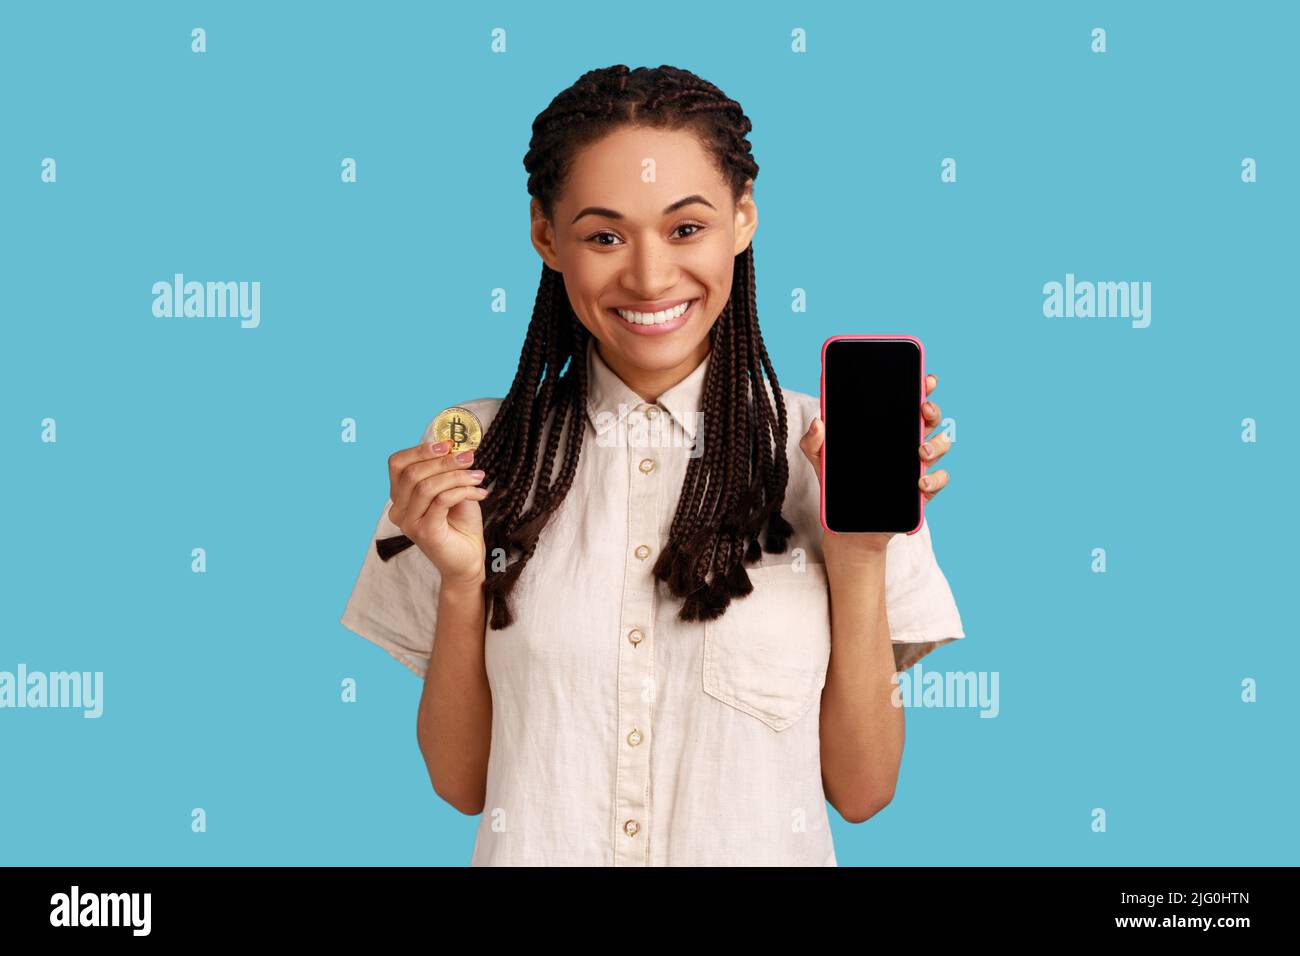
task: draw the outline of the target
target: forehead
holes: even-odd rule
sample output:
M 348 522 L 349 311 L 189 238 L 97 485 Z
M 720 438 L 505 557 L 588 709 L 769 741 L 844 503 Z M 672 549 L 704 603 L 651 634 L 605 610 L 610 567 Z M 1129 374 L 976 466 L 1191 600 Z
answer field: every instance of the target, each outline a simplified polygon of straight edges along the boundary
M 581 149 L 575 157 L 559 207 L 568 210 L 593 205 L 609 206 L 631 217 L 658 217 L 666 205 L 685 195 L 700 193 L 722 210 L 725 184 L 711 157 L 695 135 L 687 131 L 638 127 L 620 129 Z

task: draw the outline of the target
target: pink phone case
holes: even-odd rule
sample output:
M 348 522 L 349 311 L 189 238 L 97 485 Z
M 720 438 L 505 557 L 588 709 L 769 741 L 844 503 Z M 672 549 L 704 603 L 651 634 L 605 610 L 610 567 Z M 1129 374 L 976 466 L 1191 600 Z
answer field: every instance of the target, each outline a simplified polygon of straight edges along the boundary
M 919 407 L 927 400 L 925 389 L 926 374 L 925 369 L 925 352 L 923 343 L 915 336 L 904 334 L 890 334 L 868 335 L 843 334 L 830 337 L 823 344 L 821 352 L 821 376 L 819 384 L 822 423 L 826 427 L 825 392 L 824 382 L 825 374 L 825 357 L 827 348 L 831 343 L 841 340 L 906 340 L 916 344 L 921 356 L 920 394 L 917 405 L 918 411 L 918 430 L 917 447 L 921 444 L 925 434 L 925 423 Z M 821 490 L 819 512 L 822 528 L 829 534 L 842 534 L 827 527 L 825 516 L 825 466 L 827 458 L 828 445 L 825 438 L 821 454 L 821 472 L 819 479 Z M 924 509 L 925 501 L 923 493 L 918 486 L 919 510 L 920 518 L 916 527 L 905 534 L 911 535 L 919 531 L 924 521 Z M 918 455 L 918 479 L 924 474 L 925 464 Z

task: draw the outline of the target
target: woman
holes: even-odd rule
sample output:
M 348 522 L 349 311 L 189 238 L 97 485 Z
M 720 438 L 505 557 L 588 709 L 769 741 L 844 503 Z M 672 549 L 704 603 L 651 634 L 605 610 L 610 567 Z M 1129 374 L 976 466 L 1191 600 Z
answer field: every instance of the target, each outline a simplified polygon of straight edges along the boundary
M 965 636 L 952 595 L 932 552 L 928 523 L 913 535 L 825 535 L 819 520 L 818 462 L 823 435 L 817 397 L 780 388 L 757 323 L 751 239 L 757 226 L 747 116 L 719 90 L 686 70 L 613 67 L 587 73 L 536 118 L 527 156 L 534 244 L 545 265 L 515 380 L 505 397 L 462 402 L 485 426 L 482 445 L 458 458 L 425 440 L 389 458 L 390 496 L 375 532 L 379 540 L 403 534 L 418 546 L 384 557 L 371 546 L 341 622 L 424 677 L 417 736 L 436 793 L 467 814 L 482 814 L 471 865 L 836 865 L 825 802 L 850 821 L 865 820 L 891 799 L 903 747 L 903 710 L 893 704 L 893 676 L 939 645 Z M 946 472 L 934 471 L 923 491 L 929 498 L 946 484 Z M 940 436 L 923 458 L 934 462 L 948 449 Z M 926 402 L 926 423 L 937 425 L 940 411 Z

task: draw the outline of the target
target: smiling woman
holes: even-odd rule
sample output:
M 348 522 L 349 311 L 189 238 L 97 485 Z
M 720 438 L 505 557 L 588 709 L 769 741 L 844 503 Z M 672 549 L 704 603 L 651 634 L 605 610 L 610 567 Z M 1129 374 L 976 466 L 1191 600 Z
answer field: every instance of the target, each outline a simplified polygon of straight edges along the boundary
M 757 320 L 753 242 L 757 222 L 747 116 L 715 86 L 684 70 L 615 67 L 587 73 L 537 117 L 524 165 L 529 174 L 532 241 L 543 261 L 541 283 L 513 383 L 505 397 L 457 400 L 485 425 L 472 464 L 424 441 L 389 458 L 390 497 L 375 533 L 382 539 L 404 534 L 419 547 L 395 553 L 369 551 L 342 622 L 394 655 L 424 679 L 417 735 L 436 792 L 465 813 L 483 813 L 471 861 L 474 865 L 835 865 L 827 800 L 848 820 L 864 820 L 879 807 L 896 774 L 902 715 L 889 706 L 892 674 L 963 634 L 951 593 L 930 549 L 929 530 L 893 538 L 884 553 L 864 553 L 861 570 L 828 562 L 820 521 L 818 475 L 800 444 L 817 417 L 819 398 L 780 386 Z M 841 642 L 832 656 L 832 619 Z

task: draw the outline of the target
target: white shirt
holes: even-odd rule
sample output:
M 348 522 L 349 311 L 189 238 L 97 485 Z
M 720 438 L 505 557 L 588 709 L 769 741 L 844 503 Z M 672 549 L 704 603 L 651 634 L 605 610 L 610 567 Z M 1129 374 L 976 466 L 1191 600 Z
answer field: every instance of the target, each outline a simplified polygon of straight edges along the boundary
M 818 397 L 782 388 L 787 407 L 789 480 L 782 513 L 795 529 L 784 554 L 761 553 L 760 564 L 745 567 L 755 588 L 711 622 L 681 622 L 676 616 L 681 602 L 650 574 L 660 547 L 667 543 L 697 424 L 708 359 L 650 406 L 625 384 L 589 344 L 586 434 L 573 485 L 543 533 L 510 598 L 516 621 L 506 630 L 485 632 L 485 657 L 493 714 L 486 794 L 470 865 L 836 865 L 820 767 L 819 710 L 831 645 L 828 581 L 822 554 L 818 477 L 797 444 L 820 405 Z M 435 635 L 439 576 L 432 562 L 414 545 L 384 563 L 372 541 L 340 623 L 379 646 L 423 678 Z M 933 554 L 928 521 L 914 535 L 895 534 L 886 551 L 886 606 L 897 667 L 902 671 L 937 647 L 965 636 L 950 587 Z M 488 429 L 502 399 L 462 401 Z M 402 533 L 388 520 L 389 499 L 380 514 L 375 539 Z

